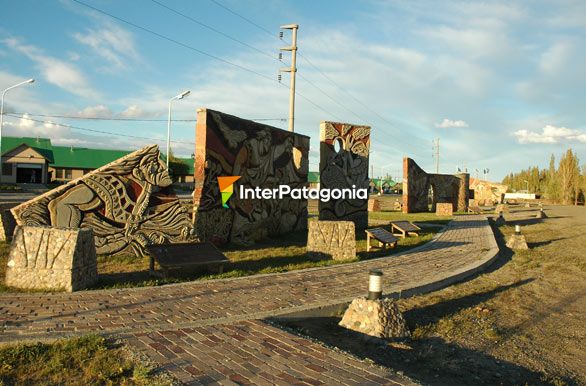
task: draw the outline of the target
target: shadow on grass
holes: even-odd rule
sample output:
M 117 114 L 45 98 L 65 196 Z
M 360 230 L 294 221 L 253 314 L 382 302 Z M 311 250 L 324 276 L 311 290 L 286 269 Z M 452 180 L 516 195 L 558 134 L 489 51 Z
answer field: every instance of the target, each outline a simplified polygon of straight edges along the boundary
M 400 372 L 412 379 L 426 384 L 441 385 L 471 385 L 522 384 L 543 385 L 556 384 L 575 385 L 574 381 L 568 378 L 552 380 L 544 374 L 514 363 L 498 359 L 486 353 L 457 345 L 436 336 L 426 336 L 421 338 L 390 341 L 375 338 L 343 328 L 339 326 L 340 316 L 311 317 L 302 319 L 293 319 L 289 314 L 287 319 L 274 318 L 270 321 L 295 333 L 310 337 L 364 359 L 369 359 L 377 364 Z M 414 327 L 436 322 L 444 317 L 486 301 L 499 293 L 531 282 L 533 278 L 481 293 L 447 301 L 434 305 L 408 311 L 403 315 L 410 325 L 412 332 Z
M 448 300 L 438 303 L 422 307 L 409 310 L 404 313 L 406 320 L 416 320 L 418 325 L 424 325 L 434 323 L 443 318 L 455 314 L 464 308 L 470 308 L 487 301 L 497 294 L 529 283 L 536 279 L 530 278 L 507 285 L 501 286 L 489 291 L 467 295 L 459 298 Z
M 434 337 L 391 343 L 387 341 L 370 337 L 338 326 L 339 317 L 322 317 L 288 322 L 284 326 L 291 331 L 322 341 L 326 344 L 350 353 L 362 359 L 367 359 L 381 366 L 389 368 L 423 384 L 438 385 L 477 385 L 520 384 L 543 385 L 560 384 L 546 381 L 545 374 L 537 372 L 514 363 L 500 360 L 488 354 L 456 345 L 438 337 Z M 565 385 L 576 384 L 571 379 L 563 379 Z

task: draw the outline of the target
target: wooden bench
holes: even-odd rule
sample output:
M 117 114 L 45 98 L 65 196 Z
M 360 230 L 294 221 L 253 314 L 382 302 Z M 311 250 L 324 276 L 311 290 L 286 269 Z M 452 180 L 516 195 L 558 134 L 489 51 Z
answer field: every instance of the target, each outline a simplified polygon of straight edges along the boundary
M 367 253 L 376 246 L 371 246 L 371 239 L 376 239 L 379 243 L 379 248 L 386 250 L 388 243 L 392 249 L 397 245 L 398 238 L 391 233 L 386 230 L 382 228 L 374 228 L 370 229 L 366 229 L 365 231 L 367 235 Z
M 203 266 L 217 266 L 218 273 L 222 273 L 224 264 L 230 260 L 211 243 L 177 243 L 173 244 L 151 245 L 146 248 L 150 256 L 150 273 L 155 276 L 169 277 L 168 276 L 170 270 L 188 270 Z M 155 271 L 155 260 L 161 268 L 162 274 Z
M 418 236 L 421 229 L 417 226 L 408 221 L 394 221 L 390 223 L 391 227 L 391 231 L 393 235 L 400 236 L 404 238 L 408 235 L 413 235 Z

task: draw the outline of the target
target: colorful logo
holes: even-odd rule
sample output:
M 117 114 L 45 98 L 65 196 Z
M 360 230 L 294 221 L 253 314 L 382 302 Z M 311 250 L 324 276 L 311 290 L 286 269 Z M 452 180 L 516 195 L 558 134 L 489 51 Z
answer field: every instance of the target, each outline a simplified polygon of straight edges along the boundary
M 226 208 L 230 208 L 227 204 L 229 198 L 233 195 L 234 189 L 233 185 L 237 180 L 241 178 L 240 176 L 223 176 L 217 178 L 219 187 L 221 194 L 222 207 Z

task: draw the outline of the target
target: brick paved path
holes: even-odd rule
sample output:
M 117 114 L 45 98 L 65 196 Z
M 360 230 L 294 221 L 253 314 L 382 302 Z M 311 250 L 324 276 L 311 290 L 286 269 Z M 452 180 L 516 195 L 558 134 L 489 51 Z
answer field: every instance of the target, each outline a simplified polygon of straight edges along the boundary
M 401 292 L 402 296 L 434 290 L 470 275 L 493 261 L 498 251 L 490 226 L 482 216 L 459 216 L 431 242 L 403 254 L 346 265 L 232 279 L 194 282 L 154 287 L 91 291 L 68 294 L 0 294 L 0 342 L 52 338 L 94 332 L 120 335 L 168 369 L 181 380 L 192 379 L 200 383 L 230 379 L 241 384 L 247 379 L 256 383 L 290 383 L 301 375 L 313 382 L 352 384 L 406 382 L 386 370 L 367 365 L 345 354 L 336 353 L 317 344 L 267 325 L 259 319 L 346 302 L 366 292 L 368 271 L 374 267 L 384 271 L 383 291 L 388 294 Z M 323 371 L 311 370 L 315 357 L 322 358 Z M 259 367 L 259 361 L 268 367 Z

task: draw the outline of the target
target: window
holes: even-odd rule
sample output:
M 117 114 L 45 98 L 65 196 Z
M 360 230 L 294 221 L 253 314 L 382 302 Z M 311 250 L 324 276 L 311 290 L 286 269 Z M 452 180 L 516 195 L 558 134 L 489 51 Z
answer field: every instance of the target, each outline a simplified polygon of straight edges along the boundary
M 55 171 L 55 179 L 63 179 L 64 177 L 64 169 L 60 168 L 56 168 Z
M 13 175 L 13 164 L 11 163 L 3 163 L 2 166 L 2 175 L 11 176 Z
M 65 179 L 71 180 L 72 178 L 72 170 L 70 169 L 65 169 Z

